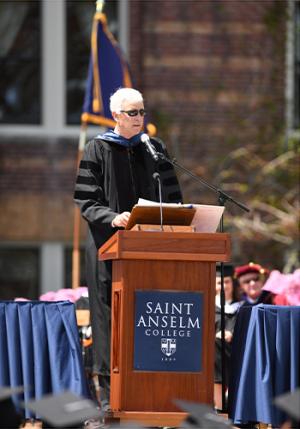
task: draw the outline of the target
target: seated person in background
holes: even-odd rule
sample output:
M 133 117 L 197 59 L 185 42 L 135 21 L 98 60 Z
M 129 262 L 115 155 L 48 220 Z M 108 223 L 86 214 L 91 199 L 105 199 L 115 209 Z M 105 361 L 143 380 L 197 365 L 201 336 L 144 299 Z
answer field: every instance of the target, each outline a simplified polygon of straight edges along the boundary
M 241 299 L 245 305 L 269 304 L 273 304 L 273 294 L 268 291 L 262 289 L 269 273 L 267 269 L 256 263 L 250 262 L 249 264 L 241 266 L 235 268 L 235 277 L 237 278 L 242 292 Z
M 231 352 L 231 341 L 233 336 L 233 332 L 237 314 L 240 305 L 239 300 L 239 291 L 237 282 L 233 279 L 234 273 L 233 265 L 228 264 L 224 264 L 224 282 L 225 304 L 224 310 L 225 316 L 225 384 L 227 387 L 229 376 L 229 364 Z M 221 336 L 221 275 L 220 266 L 217 266 L 216 270 L 216 286 L 215 309 L 215 329 L 216 333 L 215 348 L 215 364 L 214 387 L 214 397 L 215 407 L 218 411 L 222 409 L 222 382 L 222 359 Z

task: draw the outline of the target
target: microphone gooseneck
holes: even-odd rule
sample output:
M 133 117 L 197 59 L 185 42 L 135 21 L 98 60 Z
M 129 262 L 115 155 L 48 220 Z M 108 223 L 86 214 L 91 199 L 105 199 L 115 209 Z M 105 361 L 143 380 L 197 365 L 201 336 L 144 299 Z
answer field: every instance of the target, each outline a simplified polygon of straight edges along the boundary
M 154 172 L 152 176 L 154 180 L 158 182 L 159 197 L 160 209 L 160 223 L 161 231 L 163 231 L 163 216 L 162 199 L 162 193 L 161 180 L 160 175 L 158 172 Z
M 159 160 L 159 156 L 157 152 L 151 143 L 149 136 L 145 133 L 144 132 L 141 136 L 141 142 L 144 143 L 147 149 L 147 150 L 152 157 L 155 162 L 156 162 Z

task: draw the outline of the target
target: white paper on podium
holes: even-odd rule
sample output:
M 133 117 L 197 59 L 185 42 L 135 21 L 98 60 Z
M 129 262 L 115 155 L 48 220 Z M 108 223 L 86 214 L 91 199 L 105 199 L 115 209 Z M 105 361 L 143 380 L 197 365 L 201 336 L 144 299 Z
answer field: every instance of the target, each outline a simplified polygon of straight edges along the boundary
M 216 231 L 220 222 L 221 217 L 224 211 L 224 206 L 208 205 L 196 204 L 166 203 L 162 203 L 162 207 L 178 207 L 195 208 L 196 210 L 195 214 L 192 221 L 191 225 L 195 227 L 195 231 L 198 232 L 212 233 Z M 158 202 L 152 201 L 140 198 L 139 199 L 137 205 L 142 206 L 158 206 L 161 204 Z

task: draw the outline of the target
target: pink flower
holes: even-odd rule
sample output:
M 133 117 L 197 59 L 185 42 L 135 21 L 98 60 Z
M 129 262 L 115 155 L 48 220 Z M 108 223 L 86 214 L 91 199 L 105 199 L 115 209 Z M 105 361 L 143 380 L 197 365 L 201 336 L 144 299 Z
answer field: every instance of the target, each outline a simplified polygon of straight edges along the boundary
M 78 287 L 80 288 L 72 289 L 66 288 L 60 289 L 57 291 L 51 291 L 44 294 L 40 296 L 39 300 L 44 301 L 63 301 L 67 300 L 74 303 L 83 295 L 87 296 L 87 287 Z
M 296 269 L 293 274 L 285 274 L 281 273 L 277 270 L 272 271 L 270 275 L 263 288 L 263 289 L 271 292 L 277 295 L 281 295 L 285 297 L 289 305 L 300 305 L 300 269 Z

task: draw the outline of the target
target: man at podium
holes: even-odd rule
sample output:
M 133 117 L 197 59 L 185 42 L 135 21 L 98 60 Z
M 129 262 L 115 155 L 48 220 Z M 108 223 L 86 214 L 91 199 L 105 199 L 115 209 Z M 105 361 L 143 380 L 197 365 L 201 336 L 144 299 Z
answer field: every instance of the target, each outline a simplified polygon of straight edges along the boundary
M 99 377 L 101 406 L 104 411 L 109 408 L 110 362 L 110 331 L 111 309 L 111 261 L 97 261 L 97 251 L 105 241 L 115 233 L 117 229 L 126 226 L 132 208 L 140 198 L 157 201 L 159 193 L 152 175 L 157 172 L 161 175 L 162 191 L 162 198 L 164 202 L 182 202 L 182 195 L 172 164 L 160 160 L 155 161 L 141 140 L 144 123 L 145 110 L 142 94 L 137 90 L 130 88 L 120 88 L 110 97 L 110 109 L 116 124 L 115 129 L 95 137 L 87 143 L 80 164 L 75 189 L 74 200 L 79 206 L 83 217 L 88 223 L 88 235 L 86 249 L 86 277 L 89 293 L 93 339 L 93 370 Z M 156 151 L 167 155 L 164 144 L 156 138 L 151 138 L 151 143 Z

